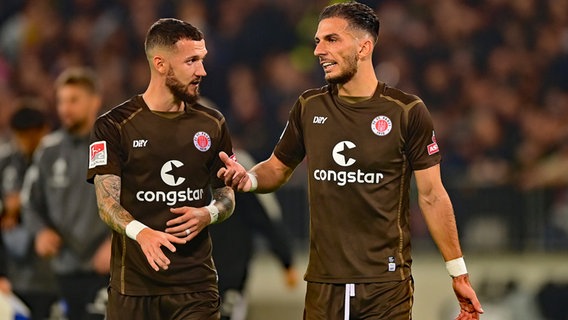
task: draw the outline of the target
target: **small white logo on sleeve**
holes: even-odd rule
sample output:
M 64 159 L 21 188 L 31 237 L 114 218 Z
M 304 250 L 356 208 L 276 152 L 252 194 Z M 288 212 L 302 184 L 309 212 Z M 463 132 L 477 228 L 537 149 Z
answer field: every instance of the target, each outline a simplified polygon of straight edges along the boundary
M 391 272 L 395 271 L 396 269 L 396 267 L 395 258 L 391 256 L 389 257 L 388 258 L 388 271 Z
M 194 146 L 200 151 L 204 152 L 208 150 L 211 146 L 211 138 L 206 132 L 200 131 L 195 134 L 193 138 Z
M 91 144 L 90 143 L 89 170 L 98 166 L 107 165 L 107 154 L 106 141 L 98 141 Z

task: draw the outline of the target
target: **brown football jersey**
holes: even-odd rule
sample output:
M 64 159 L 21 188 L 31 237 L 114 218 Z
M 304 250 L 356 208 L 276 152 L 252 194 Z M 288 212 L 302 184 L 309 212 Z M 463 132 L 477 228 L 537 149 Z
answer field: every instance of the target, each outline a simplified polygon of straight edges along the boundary
M 87 178 L 91 183 L 96 175 L 112 174 L 121 177 L 121 204 L 135 219 L 156 230 L 165 230 L 167 221 L 175 217 L 170 208 L 183 206 L 200 207 L 207 205 L 211 200 L 211 188 L 224 187 L 224 182 L 215 176 L 223 164 L 218 155 L 221 150 L 232 156 L 232 146 L 224 117 L 216 110 L 195 103 L 176 117 L 167 118 L 150 111 L 141 96 L 136 96 L 98 118 L 91 136 L 89 171 Z M 216 272 L 211 257 L 212 245 L 207 227 L 200 234 L 185 245 L 176 245 L 177 250 L 174 254 L 166 248 L 162 248 L 171 263 L 168 269 L 157 272 L 151 268 L 138 244 L 123 234 L 113 232 L 111 268 L 111 286 L 123 294 L 132 295 L 155 295 L 199 291 L 216 288 Z
M 357 283 L 401 280 L 410 276 L 411 257 L 409 215 L 409 198 L 412 170 L 426 169 L 441 162 L 430 113 L 419 98 L 380 83 L 370 99 L 345 99 L 338 96 L 336 86 L 331 85 L 304 92 L 291 110 L 288 123 L 274 151 L 275 156 L 288 166 L 294 168 L 307 157 L 310 219 L 310 252 L 306 280 L 315 282 L 338 283 Z

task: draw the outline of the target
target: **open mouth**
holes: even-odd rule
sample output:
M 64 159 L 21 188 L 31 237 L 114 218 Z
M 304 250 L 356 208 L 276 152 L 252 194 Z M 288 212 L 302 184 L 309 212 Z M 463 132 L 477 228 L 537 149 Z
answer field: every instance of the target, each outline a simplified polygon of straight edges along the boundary
M 195 87 L 199 87 L 201 81 L 199 80 L 194 80 L 196 81 L 191 81 L 189 84 L 189 86 Z
M 324 70 L 325 71 L 329 71 L 332 67 L 336 65 L 336 63 L 334 62 L 323 62 L 325 63 L 321 63 L 321 65 Z

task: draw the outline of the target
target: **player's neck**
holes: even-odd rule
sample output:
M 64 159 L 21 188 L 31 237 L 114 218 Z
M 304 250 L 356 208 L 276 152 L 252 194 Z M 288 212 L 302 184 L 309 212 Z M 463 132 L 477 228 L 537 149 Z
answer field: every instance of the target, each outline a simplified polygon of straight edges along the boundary
M 371 63 L 363 62 L 365 63 L 360 64 L 358 70 L 352 78 L 352 79 L 347 82 L 343 84 L 338 84 L 338 93 L 340 96 L 351 97 L 371 97 L 375 93 L 378 82 L 374 69 Z
M 356 76 L 348 82 L 343 84 L 338 84 L 338 95 L 346 97 L 371 97 L 375 93 L 378 83 L 377 79 L 374 75 L 371 77 L 362 77 Z
M 175 99 L 171 93 L 165 94 L 157 94 L 153 92 L 149 87 L 142 95 L 143 99 L 150 110 L 160 112 L 180 112 L 185 110 L 185 104 L 183 101 Z

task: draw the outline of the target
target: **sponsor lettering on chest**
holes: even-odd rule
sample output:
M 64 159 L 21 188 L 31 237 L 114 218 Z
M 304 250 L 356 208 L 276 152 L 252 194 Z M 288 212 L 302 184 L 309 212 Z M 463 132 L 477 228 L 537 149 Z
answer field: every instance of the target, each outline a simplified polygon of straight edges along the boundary
M 327 117 L 319 116 L 314 116 L 313 121 L 314 124 L 324 124 L 327 119 Z
M 148 140 L 140 139 L 136 139 L 138 140 L 133 140 L 133 147 L 135 148 L 139 148 L 146 147 Z

